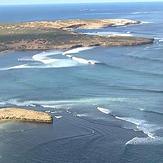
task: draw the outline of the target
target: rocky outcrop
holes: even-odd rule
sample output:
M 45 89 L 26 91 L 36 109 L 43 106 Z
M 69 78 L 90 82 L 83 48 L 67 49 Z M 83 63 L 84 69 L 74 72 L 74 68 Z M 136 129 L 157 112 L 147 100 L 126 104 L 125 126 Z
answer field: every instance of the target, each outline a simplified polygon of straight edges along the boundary
M 31 122 L 48 123 L 52 123 L 53 121 L 53 120 L 52 116 L 46 113 L 32 110 L 17 108 L 3 108 L 5 109 L 0 109 L 0 120 L 11 120 L 24 121 Z
M 80 29 L 96 29 L 109 27 L 114 26 L 123 26 L 127 25 L 140 24 L 141 22 L 136 20 L 124 19 L 89 19 L 85 20 L 79 19 L 69 19 L 67 20 L 48 21 L 39 21 L 23 23 L 19 24 L 11 25 L 6 25 L 5 28 L 7 28 L 9 30 L 14 29 L 18 29 L 22 28 L 27 29 L 27 28 L 44 29 L 48 29 L 46 30 L 53 29 L 62 29 L 66 30 L 79 28 Z M 2 25 L 1 27 L 0 25 L 0 29 L 3 29 Z
M 139 24 L 140 21 L 131 20 L 127 19 L 109 19 L 83 20 L 77 19 L 75 20 L 61 20 L 50 22 L 43 21 L 39 22 L 31 22 L 15 24 L 0 25 L 0 51 L 11 50 L 49 50 L 54 49 L 65 50 L 73 48 L 71 47 L 102 46 L 106 47 L 113 46 L 130 46 L 146 44 L 152 43 L 154 39 L 147 38 L 123 36 L 107 36 L 89 35 L 78 33 L 72 30 L 76 28 L 89 29 L 93 29 L 102 28 L 110 26 L 119 26 L 135 24 Z

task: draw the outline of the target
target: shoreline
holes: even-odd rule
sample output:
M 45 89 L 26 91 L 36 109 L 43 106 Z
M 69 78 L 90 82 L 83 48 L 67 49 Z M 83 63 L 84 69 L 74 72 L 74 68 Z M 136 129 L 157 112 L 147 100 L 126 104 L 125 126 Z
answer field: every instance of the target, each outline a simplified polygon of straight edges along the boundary
M 155 39 L 149 38 L 147 41 L 134 44 L 135 43 L 118 45 L 117 44 L 113 45 L 106 46 L 98 45 L 94 45 L 82 46 L 78 45 L 80 46 L 77 45 L 68 47 L 65 47 L 61 48 L 63 47 L 49 48 L 45 48 L 39 49 L 41 48 L 22 49 L 10 49 L 1 51 L 0 49 L 0 55 L 1 55 L 5 54 L 4 55 L 9 52 L 24 51 L 49 51 L 53 50 L 58 51 L 56 50 L 60 51 L 64 51 L 63 52 L 74 49 L 78 48 L 93 47 L 105 47 L 103 48 L 109 47 L 113 47 L 117 46 L 115 47 L 130 46 L 139 46 L 144 45 L 151 44 L 155 41 L 153 40 Z
M 74 29 L 96 29 L 114 27 L 120 26 L 137 25 L 141 23 L 140 21 L 136 21 L 127 19 L 98 19 L 94 20 L 92 19 L 88 20 L 76 19 L 68 20 L 60 20 L 52 22 L 50 21 L 31 22 L 14 24 L 0 25 L 0 51 L 4 51 L 2 52 L 13 50 L 17 51 L 32 50 L 61 50 L 63 51 L 70 50 L 77 47 L 82 47 L 99 46 L 103 47 L 122 46 L 135 46 L 147 44 L 152 44 L 155 40 L 152 38 L 148 38 L 133 36 L 121 36 L 119 35 L 115 36 L 110 36 L 90 35 L 76 32 Z

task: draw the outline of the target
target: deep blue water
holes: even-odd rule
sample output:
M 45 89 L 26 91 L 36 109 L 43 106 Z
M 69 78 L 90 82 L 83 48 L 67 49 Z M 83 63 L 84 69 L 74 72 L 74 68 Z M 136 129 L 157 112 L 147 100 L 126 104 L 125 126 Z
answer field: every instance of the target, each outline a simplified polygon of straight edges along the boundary
M 143 24 L 123 27 L 115 27 L 96 30 L 80 30 L 80 32 L 91 34 L 122 34 L 150 37 L 155 38 L 155 44 L 131 47 L 114 47 L 106 48 L 98 47 L 83 49 L 77 49 L 67 52 L 70 55 L 76 56 L 77 60 L 73 60 L 63 55 L 63 52 L 53 50 L 45 52 L 30 51 L 22 52 L 10 52 L 0 55 L 0 107 L 15 106 L 25 107 L 50 112 L 54 117 L 54 125 L 29 124 L 8 122 L 0 124 L 0 162 L 10 163 L 37 162 L 41 163 L 62 162 L 72 162 L 125 163 L 163 163 L 163 23 L 162 19 L 163 11 L 163 3 L 156 3 L 140 3 L 96 4 L 68 5 L 12 6 L 0 6 L 0 23 L 10 23 L 39 20 L 50 20 L 74 18 L 125 18 L 141 20 Z M 86 64 L 87 60 L 95 61 L 99 64 Z

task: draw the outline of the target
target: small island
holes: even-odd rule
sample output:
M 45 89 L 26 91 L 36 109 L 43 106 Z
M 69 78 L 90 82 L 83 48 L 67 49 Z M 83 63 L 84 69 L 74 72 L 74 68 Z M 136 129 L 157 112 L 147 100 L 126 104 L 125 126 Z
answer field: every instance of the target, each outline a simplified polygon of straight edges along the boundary
M 140 21 L 125 19 L 92 19 L 88 20 L 76 19 L 71 20 L 67 20 L 47 21 L 26 22 L 22 23 L 12 24 L 8 24 L 0 25 L 0 51 L 13 50 L 50 50 L 54 49 L 59 50 L 67 50 L 78 47 L 101 46 L 105 47 L 116 46 L 130 46 L 148 44 L 153 43 L 154 39 L 150 38 L 146 38 L 133 36 L 117 36 L 119 35 L 113 36 L 109 35 L 107 36 L 89 35 L 77 32 L 76 29 L 97 29 L 101 28 L 121 26 L 132 25 L 137 25 L 141 23 Z
M 0 120 L 14 120 L 19 121 L 30 122 L 47 123 L 52 123 L 53 121 L 53 120 L 52 116 L 47 113 L 31 110 L 18 108 L 17 108 L 4 108 L 0 109 Z

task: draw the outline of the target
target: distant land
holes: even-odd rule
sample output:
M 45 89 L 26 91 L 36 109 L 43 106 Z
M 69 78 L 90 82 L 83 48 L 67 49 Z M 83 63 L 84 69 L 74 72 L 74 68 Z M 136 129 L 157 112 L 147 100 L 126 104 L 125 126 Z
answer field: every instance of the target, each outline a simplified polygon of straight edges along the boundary
M 62 50 L 66 50 L 71 49 L 77 47 L 100 46 L 106 47 L 113 46 L 130 46 L 148 44 L 153 43 L 153 38 L 147 38 L 131 36 L 105 36 L 89 35 L 76 32 L 75 29 L 96 29 L 109 27 L 113 27 L 139 24 L 142 22 L 133 20 L 125 19 L 101 19 L 85 20 L 75 19 L 73 20 L 65 20 L 51 21 L 29 22 L 13 24 L 6 24 L 0 25 L 0 51 L 13 50 L 49 50 L 53 49 Z

